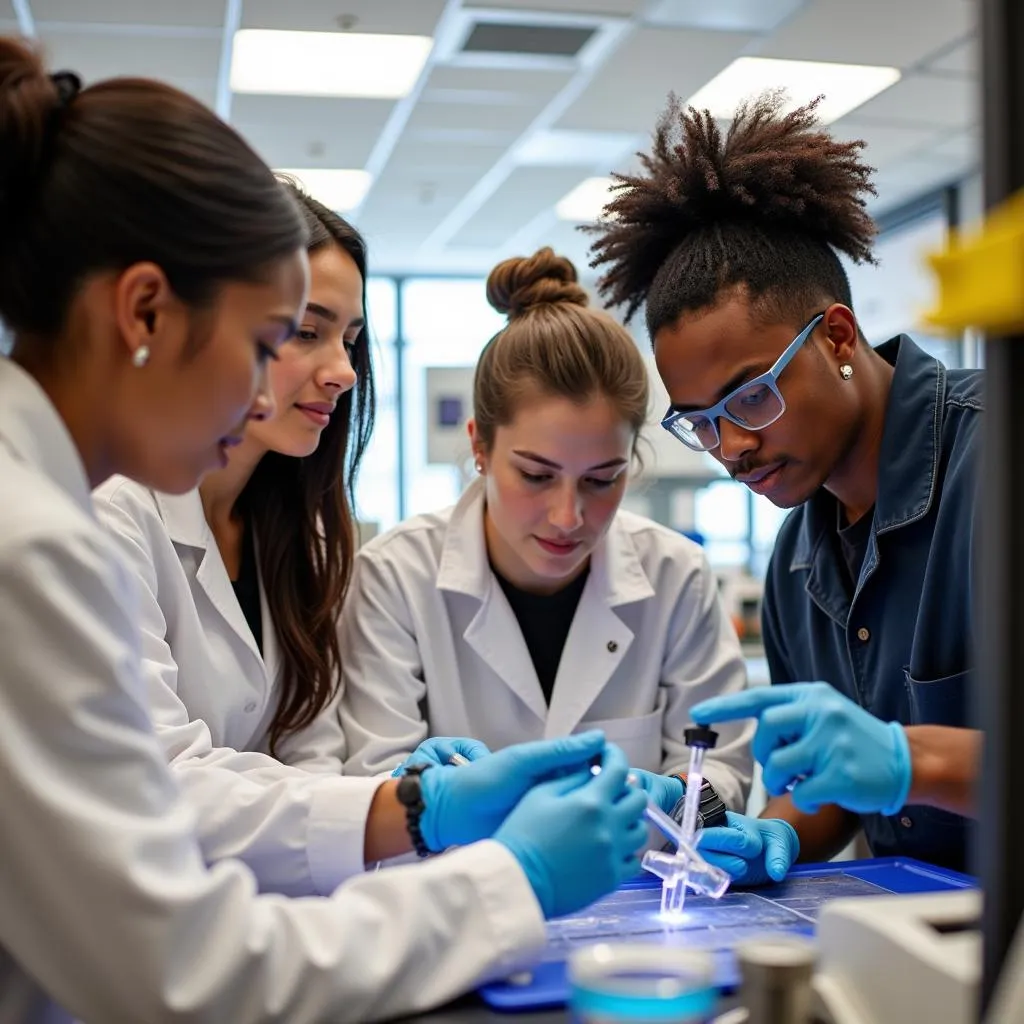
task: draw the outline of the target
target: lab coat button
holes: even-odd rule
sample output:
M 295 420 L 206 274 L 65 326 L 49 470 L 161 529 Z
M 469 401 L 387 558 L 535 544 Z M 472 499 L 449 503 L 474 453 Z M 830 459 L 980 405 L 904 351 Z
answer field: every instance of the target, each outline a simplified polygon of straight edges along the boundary
M 244 709 L 245 713 L 254 713 L 257 709 L 257 703 L 253 701 L 250 701 L 245 704 Z
M 613 641 L 608 641 L 607 645 L 607 649 L 610 653 L 614 653 L 618 650 L 618 646 L 617 642 Z
M 868 629 L 864 627 L 858 628 L 857 635 L 858 639 L 863 642 L 867 642 L 870 638 L 870 633 Z
M 908 816 L 905 815 L 900 818 L 900 823 L 903 827 L 908 829 L 912 827 L 913 823 L 912 819 Z

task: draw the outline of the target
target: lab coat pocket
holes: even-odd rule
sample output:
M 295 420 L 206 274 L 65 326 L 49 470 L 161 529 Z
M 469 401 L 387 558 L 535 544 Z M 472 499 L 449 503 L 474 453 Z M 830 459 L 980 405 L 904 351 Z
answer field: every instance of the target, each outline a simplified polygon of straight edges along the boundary
M 934 680 L 926 681 L 916 679 L 910 674 L 909 667 L 905 667 L 904 672 L 910 707 L 910 725 L 938 725 L 964 728 L 968 726 L 967 715 L 967 700 L 970 671 L 965 671 Z
M 663 706 L 661 700 L 656 710 L 646 715 L 624 718 L 582 722 L 576 731 L 599 729 L 603 731 L 607 740 L 622 748 L 631 766 L 654 772 L 660 772 L 663 758 L 662 736 L 663 722 Z

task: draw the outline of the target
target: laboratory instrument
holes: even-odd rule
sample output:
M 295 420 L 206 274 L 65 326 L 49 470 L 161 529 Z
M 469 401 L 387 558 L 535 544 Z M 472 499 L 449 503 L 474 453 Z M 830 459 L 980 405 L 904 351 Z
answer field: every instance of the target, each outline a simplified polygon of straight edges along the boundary
M 461 766 L 471 763 L 470 760 L 463 755 L 457 752 L 453 752 L 448 759 L 448 765 Z
M 575 1021 L 581 1024 L 652 1024 L 657 1021 L 678 1024 L 699 1024 L 713 1019 L 718 992 L 713 982 L 713 960 L 706 951 L 644 943 L 600 943 L 577 950 L 569 959 L 570 1003 Z
M 769 934 L 745 940 L 736 946 L 735 953 L 741 976 L 740 1002 L 746 1009 L 746 1024 L 809 1024 L 811 1009 L 811 982 L 816 956 L 815 946 L 810 940 L 800 936 Z
M 896 1021 L 933 1021 L 945 1024 L 977 1024 L 981 969 L 981 893 L 972 891 L 834 900 L 823 908 L 818 925 L 819 962 L 814 982 L 815 1014 L 830 1024 L 891 1024 Z

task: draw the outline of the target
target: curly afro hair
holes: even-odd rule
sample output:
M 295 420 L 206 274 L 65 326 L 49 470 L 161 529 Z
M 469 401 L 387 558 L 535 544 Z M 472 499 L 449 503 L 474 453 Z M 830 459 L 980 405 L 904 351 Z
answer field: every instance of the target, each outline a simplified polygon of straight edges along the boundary
M 600 235 L 591 247 L 593 268 L 606 268 L 597 285 L 608 306 L 625 306 L 627 322 L 646 301 L 648 330 L 652 338 L 661 327 L 675 322 L 681 313 L 713 307 L 722 290 L 744 285 L 755 311 L 767 321 L 800 321 L 829 300 L 851 304 L 849 284 L 837 254 L 843 252 L 856 262 L 874 262 L 871 247 L 876 228 L 865 208 L 865 194 L 874 194 L 870 168 L 859 160 L 863 141 L 839 142 L 818 124 L 815 112 L 820 99 L 785 114 L 783 93 L 769 92 L 741 106 L 725 134 L 708 110 L 685 109 L 674 94 L 656 129 L 651 153 L 640 155 L 644 172 L 637 176 L 616 174 L 615 196 L 605 209 L 606 220 L 585 229 Z

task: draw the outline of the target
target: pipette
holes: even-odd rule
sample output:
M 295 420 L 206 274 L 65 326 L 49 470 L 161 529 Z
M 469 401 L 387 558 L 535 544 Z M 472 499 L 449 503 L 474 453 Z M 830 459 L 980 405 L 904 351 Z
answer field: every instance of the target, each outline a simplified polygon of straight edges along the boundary
M 690 764 L 686 779 L 682 824 L 682 840 L 680 847 L 684 846 L 693 850 L 703 782 L 703 765 L 706 751 L 716 745 L 718 733 L 707 727 L 695 726 L 684 730 L 684 741 L 691 750 Z M 688 877 L 685 868 L 672 878 L 663 877 L 663 911 L 671 915 L 681 915 L 685 900 Z

